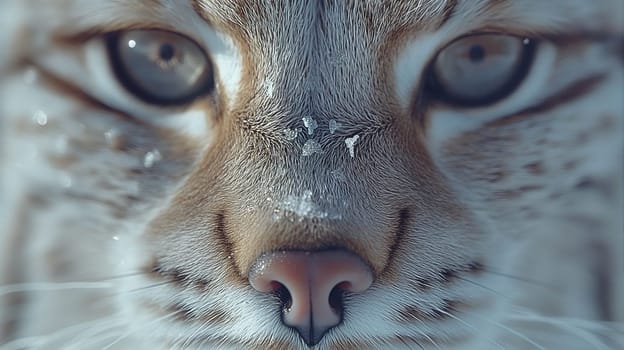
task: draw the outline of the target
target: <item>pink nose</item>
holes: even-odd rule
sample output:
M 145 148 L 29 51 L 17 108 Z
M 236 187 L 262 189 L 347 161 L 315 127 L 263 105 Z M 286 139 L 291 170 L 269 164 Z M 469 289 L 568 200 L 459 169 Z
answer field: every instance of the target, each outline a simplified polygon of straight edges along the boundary
M 340 250 L 314 252 L 292 251 L 274 252 L 261 256 L 254 264 L 249 274 L 249 282 L 257 291 L 277 293 L 283 301 L 282 320 L 286 325 L 295 328 L 309 346 L 317 344 L 321 339 L 326 331 L 338 325 L 342 320 L 343 307 L 342 294 L 346 292 L 363 292 L 371 286 L 373 279 L 372 271 L 357 255 Z

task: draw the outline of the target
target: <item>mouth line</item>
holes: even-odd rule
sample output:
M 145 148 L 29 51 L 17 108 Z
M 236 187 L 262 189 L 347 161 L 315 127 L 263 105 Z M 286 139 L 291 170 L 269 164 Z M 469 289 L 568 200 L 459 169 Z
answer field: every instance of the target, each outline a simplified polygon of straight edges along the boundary
M 379 277 L 387 276 L 394 267 L 396 263 L 395 258 L 396 254 L 403 242 L 407 231 L 407 227 L 411 218 L 411 212 L 409 208 L 404 208 L 399 211 L 397 219 L 397 224 L 392 236 L 393 236 L 393 241 L 389 248 L 388 254 L 388 258 L 385 265 L 381 270 Z

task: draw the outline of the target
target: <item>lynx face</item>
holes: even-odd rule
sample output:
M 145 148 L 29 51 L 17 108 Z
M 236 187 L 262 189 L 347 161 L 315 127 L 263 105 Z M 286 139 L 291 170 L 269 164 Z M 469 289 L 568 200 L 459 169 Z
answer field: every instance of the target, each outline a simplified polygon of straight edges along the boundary
M 6 0 L 0 6 L 2 56 L 0 60 L 0 172 L 0 349 L 490 349 L 617 349 L 624 345 L 623 128 L 623 3 L 619 1 L 463 1 L 459 0 L 369 1 L 282 1 L 186 0 L 182 1 Z

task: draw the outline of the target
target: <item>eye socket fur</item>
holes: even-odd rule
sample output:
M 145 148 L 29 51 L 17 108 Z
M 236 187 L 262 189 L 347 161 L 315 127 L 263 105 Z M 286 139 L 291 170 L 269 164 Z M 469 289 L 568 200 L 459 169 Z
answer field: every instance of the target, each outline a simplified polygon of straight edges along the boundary
M 440 50 L 429 66 L 426 76 L 425 91 L 429 99 L 440 101 L 447 104 L 465 107 L 481 107 L 498 102 L 513 93 L 527 76 L 534 60 L 537 44 L 534 40 L 517 36 L 502 34 L 483 33 L 464 36 L 457 39 Z
M 179 105 L 191 102 L 198 97 L 211 93 L 214 89 L 214 78 L 212 64 L 208 55 L 198 44 L 189 38 L 179 34 L 162 30 L 141 30 L 117 31 L 106 36 L 106 46 L 113 71 L 117 79 L 126 90 L 139 99 L 146 103 L 156 105 Z

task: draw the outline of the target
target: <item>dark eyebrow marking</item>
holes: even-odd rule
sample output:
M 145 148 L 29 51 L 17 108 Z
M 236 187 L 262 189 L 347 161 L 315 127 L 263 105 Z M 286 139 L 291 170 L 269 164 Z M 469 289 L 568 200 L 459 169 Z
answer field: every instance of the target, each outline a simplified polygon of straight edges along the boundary
M 450 0 L 446 2 L 446 3 L 442 13 L 442 20 L 439 25 L 438 29 L 444 26 L 444 24 L 450 20 L 453 16 L 458 3 L 458 0 Z
M 191 0 L 191 4 L 193 9 L 210 27 L 214 27 L 214 24 L 204 10 L 200 4 L 200 0 Z

